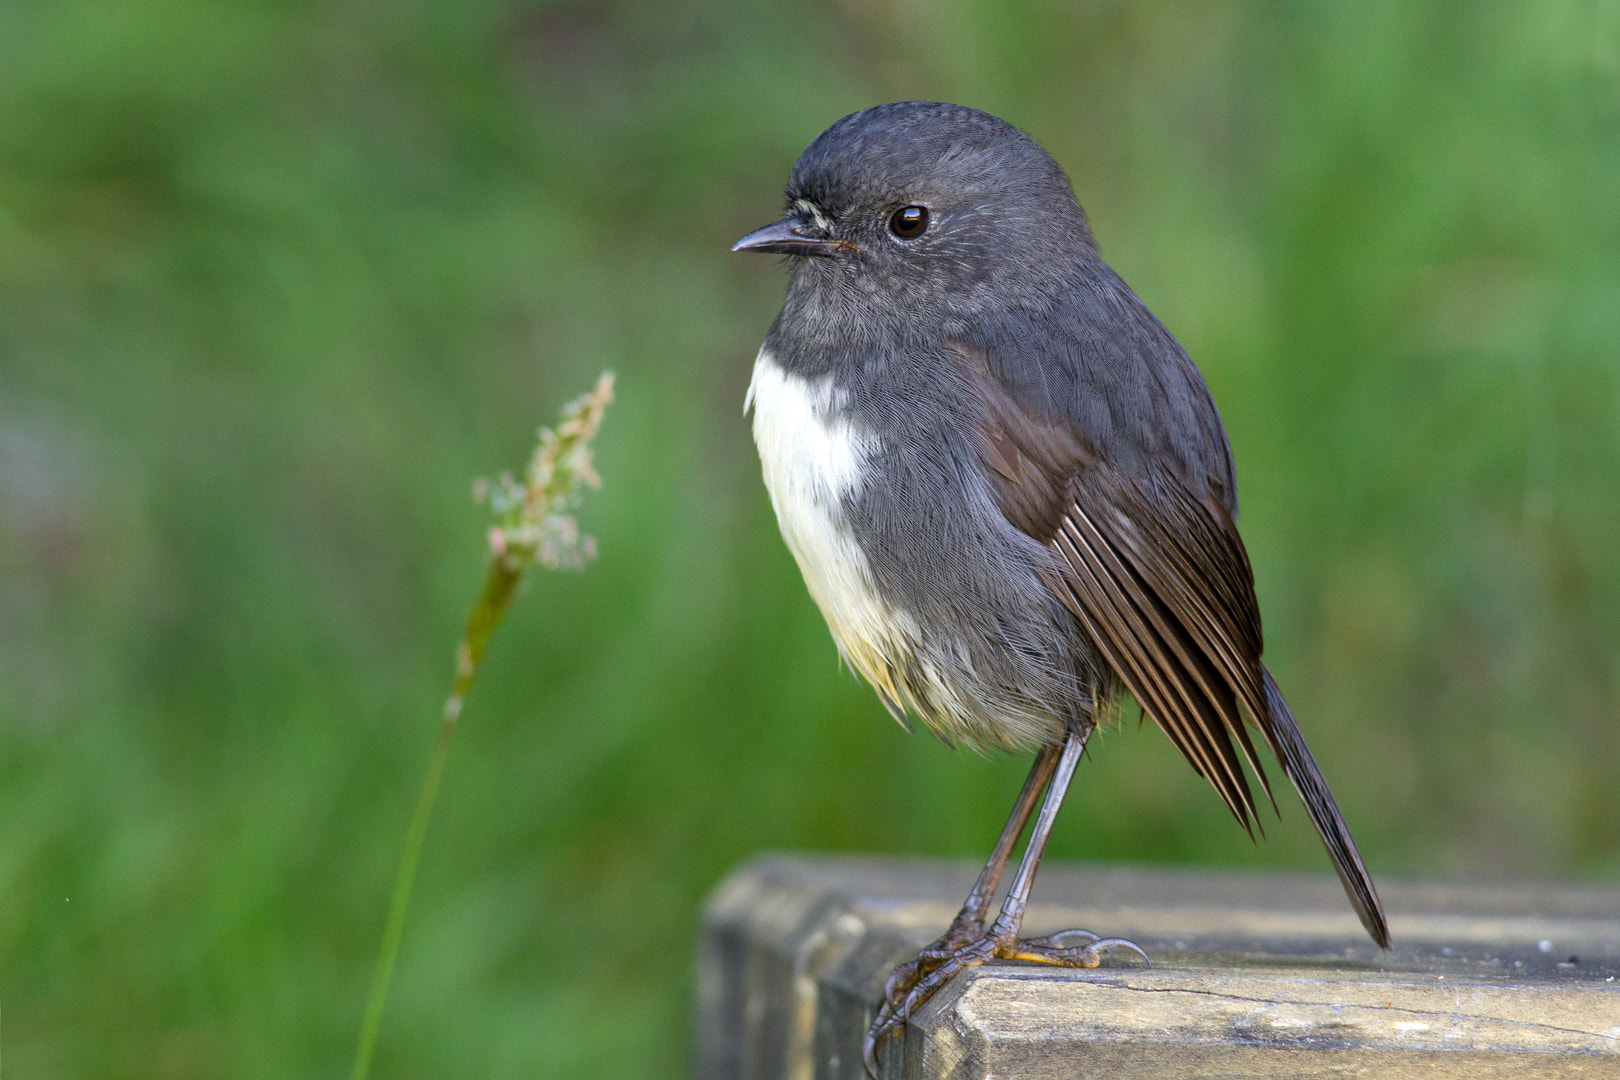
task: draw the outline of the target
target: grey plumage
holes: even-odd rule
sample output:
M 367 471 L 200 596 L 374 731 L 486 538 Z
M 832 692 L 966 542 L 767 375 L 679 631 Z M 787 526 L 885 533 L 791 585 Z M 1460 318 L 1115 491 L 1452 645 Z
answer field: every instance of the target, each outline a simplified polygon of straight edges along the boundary
M 1027 136 L 996 118 L 960 106 L 911 102 L 863 110 L 831 126 L 802 155 L 787 186 L 788 219 L 740 241 L 739 248 L 794 254 L 784 308 L 768 334 L 755 375 L 780 391 L 754 421 L 779 517 L 842 651 L 895 711 L 910 712 L 944 739 L 979 747 L 1029 749 L 1087 733 L 1126 688 L 1251 832 L 1258 822 L 1245 763 L 1269 798 L 1270 789 L 1244 720 L 1246 715 L 1303 798 L 1369 935 L 1387 947 L 1388 926 L 1357 849 L 1280 693 L 1260 660 L 1263 644 L 1250 566 L 1235 524 L 1237 498 L 1230 447 L 1209 390 L 1183 348 L 1103 260 L 1061 168 Z M 804 460 L 776 433 L 791 412 L 859 466 L 840 483 L 793 479 L 827 465 Z M 912 239 L 895 233 L 892 214 L 910 205 L 925 211 L 927 228 Z M 795 541 L 820 528 L 839 542 Z

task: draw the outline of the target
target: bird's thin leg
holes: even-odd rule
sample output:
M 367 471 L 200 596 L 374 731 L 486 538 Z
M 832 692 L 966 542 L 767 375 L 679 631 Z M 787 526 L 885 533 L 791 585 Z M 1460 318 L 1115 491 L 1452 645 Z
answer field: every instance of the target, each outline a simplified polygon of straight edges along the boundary
M 1018 942 L 1017 935 L 1022 924 L 1033 882 L 1056 818 L 1089 736 L 1090 730 L 1071 729 L 1058 759 L 1050 785 L 1024 854 L 999 914 L 987 933 L 988 939 L 1017 948 L 1011 955 L 997 952 L 1004 957 L 1058 962 L 1045 955 L 1057 938 L 1084 935 L 1087 939 L 1082 948 L 1096 950 L 1097 935 L 1085 931 L 1069 931 L 1033 942 Z M 1096 966 L 1094 961 L 1080 966 Z
M 1012 853 L 1025 829 L 1039 797 L 1055 770 L 1063 745 L 1055 743 L 1045 746 L 1039 751 L 996 845 L 959 912 L 941 937 L 922 951 L 917 958 L 897 966 L 887 980 L 877 1022 L 883 1022 L 926 971 L 949 956 L 953 951 L 984 934 L 984 918 Z
M 1070 931 L 1031 941 L 1020 941 L 1017 936 L 1023 920 L 1032 884 L 1058 812 L 1090 731 L 1071 730 L 1057 758 L 1041 809 L 1012 884 L 994 923 L 977 937 L 934 950 L 925 950 L 928 966 L 897 1004 L 885 1001 L 866 1038 L 862 1054 L 869 1073 L 877 1075 L 877 1045 L 900 1026 L 941 987 L 963 969 L 995 959 L 1020 959 L 1064 966 L 1090 968 L 1099 965 L 1102 951 L 1114 947 L 1127 948 L 1147 957 L 1136 944 L 1117 938 L 1101 939 L 1088 931 Z M 1081 945 L 1061 946 L 1059 940 L 1081 935 L 1086 939 Z
M 974 929 L 982 929 L 983 918 L 1011 855 L 1026 827 L 1042 790 L 1046 788 L 1057 766 L 1061 753 L 1061 744 L 1049 744 L 1039 751 L 1002 832 L 990 857 L 969 894 L 957 918 L 956 923 L 971 923 Z

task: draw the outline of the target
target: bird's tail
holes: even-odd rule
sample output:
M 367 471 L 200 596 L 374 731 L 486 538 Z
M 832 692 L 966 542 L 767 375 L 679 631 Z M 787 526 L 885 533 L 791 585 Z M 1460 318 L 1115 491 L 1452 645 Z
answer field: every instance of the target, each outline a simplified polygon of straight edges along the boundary
M 1383 948 L 1390 948 L 1390 935 L 1381 903 L 1352 836 L 1286 702 L 1269 671 L 1262 668 L 1271 740 L 1279 761 L 1305 805 L 1334 863 L 1346 893 L 1367 932 Z

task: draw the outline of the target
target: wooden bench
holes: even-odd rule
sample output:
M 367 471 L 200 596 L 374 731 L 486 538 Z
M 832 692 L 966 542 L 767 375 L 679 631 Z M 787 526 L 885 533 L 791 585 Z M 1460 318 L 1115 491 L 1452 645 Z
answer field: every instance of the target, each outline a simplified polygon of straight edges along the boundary
M 1333 877 L 1168 869 L 1043 866 L 1024 930 L 1031 935 L 1077 926 L 1134 940 L 1150 953 L 1152 966 L 1124 954 L 1089 972 L 1004 962 L 971 970 L 953 980 L 881 1051 L 884 1078 L 1264 1077 L 1513 1078 L 1620 1076 L 1620 886 L 1415 884 L 1380 880 L 1396 948 L 1382 953 L 1364 936 Z M 800 855 L 759 857 L 720 884 L 708 904 L 699 955 L 697 1073 L 701 1080 L 862 1078 L 860 1047 L 887 973 L 942 931 L 973 881 L 976 865 Z

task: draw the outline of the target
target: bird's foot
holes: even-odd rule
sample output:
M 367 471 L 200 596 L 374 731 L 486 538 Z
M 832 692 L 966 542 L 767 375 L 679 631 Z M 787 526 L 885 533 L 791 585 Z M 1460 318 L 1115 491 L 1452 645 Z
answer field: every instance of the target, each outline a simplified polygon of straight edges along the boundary
M 896 1009 L 921 978 L 959 952 L 986 935 L 982 917 L 965 908 L 956 917 L 943 935 L 920 952 L 916 958 L 896 966 L 886 981 L 878 1022 L 881 1022 Z
M 1017 960 L 1086 969 L 1100 966 L 1103 951 L 1118 948 L 1131 950 L 1150 963 L 1146 953 L 1134 943 L 1120 938 L 1101 938 L 1086 930 L 1070 930 L 1038 938 L 1019 939 L 1015 930 L 1001 933 L 994 926 L 988 931 L 959 917 L 939 940 L 922 951 L 915 960 L 897 966 L 885 985 L 884 998 L 863 1045 L 863 1059 L 869 1075 L 878 1076 L 877 1047 L 901 1026 L 946 983 L 961 971 L 996 959 Z

